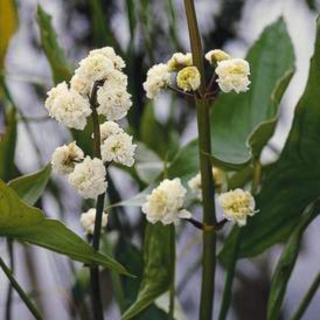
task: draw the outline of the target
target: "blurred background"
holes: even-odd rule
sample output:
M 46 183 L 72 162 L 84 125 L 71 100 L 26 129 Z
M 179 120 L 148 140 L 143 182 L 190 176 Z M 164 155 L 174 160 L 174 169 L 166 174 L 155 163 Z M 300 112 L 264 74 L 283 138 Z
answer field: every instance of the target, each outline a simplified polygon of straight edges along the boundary
M 146 111 L 150 104 L 144 97 L 142 86 L 147 69 L 155 63 L 166 61 L 175 51 L 189 51 L 189 41 L 182 0 L 68 0 L 21 0 L 17 2 L 18 18 L 18 28 L 10 43 L 5 63 L 5 78 L 13 99 L 19 111 L 19 120 L 15 162 L 18 171 L 22 174 L 33 172 L 48 163 L 54 148 L 72 140 L 69 131 L 49 118 L 44 107 L 45 94 L 53 85 L 50 67 L 40 43 L 40 34 L 36 16 L 38 3 L 50 15 L 61 46 L 72 67 L 93 48 L 110 45 L 126 59 L 129 88 L 134 103 L 128 118 L 128 123 L 137 140 L 142 141 L 157 155 L 153 164 L 157 167 L 157 159 L 162 157 L 169 147 L 172 154 L 182 145 L 196 137 L 196 126 L 194 108 L 179 97 L 164 92 L 154 103 L 152 108 L 154 115 Z M 284 97 L 280 111 L 280 120 L 275 134 L 263 154 L 263 162 L 267 163 L 275 160 L 279 154 L 289 131 L 295 106 L 304 88 L 309 68 L 309 59 L 313 50 L 315 31 L 315 19 L 320 9 L 320 1 L 310 0 L 195 0 L 205 50 L 220 48 L 237 57 L 244 57 L 248 48 L 257 38 L 265 26 L 273 22 L 280 16 L 284 17 L 295 48 L 296 62 L 296 72 Z M 79 272 L 81 265 L 45 250 L 14 243 L 15 274 L 26 290 L 36 299 L 47 320 L 80 319 L 80 314 L 86 314 L 86 288 L 87 274 Z M 270 276 L 281 250 L 280 245 L 253 260 L 241 260 L 234 288 L 234 302 L 228 319 L 265 319 L 267 297 L 270 281 Z M 187 224 L 179 228 L 178 236 L 176 284 L 182 319 L 196 319 L 198 314 L 200 283 L 201 234 Z M 119 260 L 124 255 L 138 261 L 136 266 L 141 272 L 141 247 L 143 236 L 143 218 L 138 209 L 128 207 L 116 209 L 107 231 L 108 241 Z M 287 319 L 287 313 L 297 305 L 310 284 L 320 265 L 319 233 L 320 223 L 319 218 L 308 229 L 304 238 L 303 247 L 290 282 L 282 319 Z M 61 177 L 54 176 L 46 192 L 38 204 L 48 216 L 61 219 L 72 229 L 82 235 L 78 216 L 89 205 L 83 202 Z M 111 203 L 133 197 L 143 186 L 143 179 L 137 182 L 133 174 L 113 167 L 109 172 L 112 180 Z M 107 319 L 121 319 L 116 305 L 112 275 L 106 272 L 103 278 Z M 32 319 L 19 297 L 13 294 L 13 319 Z M 7 280 L 0 271 L 0 319 L 4 319 L 8 288 Z M 319 292 L 305 315 L 306 320 L 320 319 Z M 156 147 L 146 133 L 151 117 L 160 140 Z M 219 266 L 217 276 L 217 303 L 223 288 L 223 271 Z M 154 312 L 161 318 L 161 302 L 140 319 L 153 319 L 150 315 Z M 0 255 L 7 258 L 8 254 L 6 240 L 0 239 Z M 3 111 L 0 105 L 0 133 L 4 132 Z

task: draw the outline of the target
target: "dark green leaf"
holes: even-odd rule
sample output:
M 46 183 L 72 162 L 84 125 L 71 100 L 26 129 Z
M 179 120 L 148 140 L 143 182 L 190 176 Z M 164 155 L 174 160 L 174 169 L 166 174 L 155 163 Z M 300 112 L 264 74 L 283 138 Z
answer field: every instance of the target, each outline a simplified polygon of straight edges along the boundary
M 20 198 L 24 200 L 28 205 L 34 205 L 38 200 L 41 196 L 49 180 L 51 173 L 51 165 L 49 164 L 40 170 L 34 173 L 27 175 L 22 176 L 10 181 L 7 185 L 16 192 Z
M 2 181 L 0 179 L 0 236 L 27 242 L 68 256 L 73 259 L 88 264 L 98 264 L 124 274 L 127 273 L 124 267 L 111 258 L 96 251 L 85 241 L 69 229 L 63 224 L 57 220 L 49 219 L 44 216 L 41 210 L 30 206 L 21 201 L 17 194 Z
M 213 108 L 212 117 L 212 148 L 214 157 L 228 163 L 240 164 L 248 162 L 252 156 L 248 145 L 248 138 L 257 127 L 261 123 L 275 118 L 277 112 L 280 95 L 276 100 L 272 98 L 276 91 L 276 87 L 281 79 L 286 78 L 285 84 L 278 93 L 283 94 L 285 88 L 289 82 L 286 75 L 291 72 L 294 66 L 294 50 L 283 19 L 281 18 L 275 23 L 266 28 L 258 40 L 250 50 L 246 58 L 250 64 L 251 70 L 251 82 L 249 92 L 239 94 L 233 93 L 222 93 Z
M 6 111 L 5 118 L 5 131 L 3 135 L 0 135 L 0 179 L 7 181 L 13 177 L 14 173 L 14 158 L 16 142 L 17 128 L 16 111 L 14 107 L 9 107 L 4 111 Z
M 121 263 L 125 263 L 129 272 L 137 276 L 136 278 L 120 276 L 125 299 L 125 309 L 134 303 L 137 297 L 143 276 L 143 259 L 142 252 L 133 245 L 124 239 L 120 239 L 119 243 L 117 244 L 116 251 L 116 259 Z M 142 320 L 146 319 L 159 320 L 166 320 L 167 316 L 164 312 L 160 310 L 153 304 L 134 317 L 135 320 Z
M 62 81 L 66 81 L 70 80 L 71 76 L 71 69 L 67 61 L 63 51 L 59 44 L 57 39 L 57 35 L 52 25 L 51 16 L 44 11 L 40 5 L 38 5 L 37 10 L 37 18 L 38 24 L 40 29 L 41 43 L 51 67 L 53 77 L 55 84 L 56 84 Z
M 316 162 L 320 155 L 320 92 L 319 88 L 320 78 L 320 23 L 318 18 L 317 23 L 317 32 L 314 56 L 311 60 L 310 72 L 306 88 L 296 108 L 293 124 L 283 151 L 279 159 L 267 174 L 261 191 L 256 198 L 259 213 L 250 219 L 248 225 L 243 229 L 239 253 L 240 257 L 255 256 L 274 244 L 287 238 L 299 219 L 302 211 L 319 196 L 320 184 L 320 170 Z M 226 240 L 221 256 L 222 260 L 226 263 L 229 250 L 231 238 Z
M 100 47 L 107 45 L 114 47 L 119 54 L 120 48 L 110 28 L 110 24 L 107 19 L 108 15 L 106 11 L 109 8 L 103 4 L 103 1 L 99 0 L 91 0 L 89 1 L 91 12 L 91 20 L 93 31 L 94 36 L 95 44 Z
M 311 208 L 301 217 L 299 222 L 294 229 L 282 253 L 276 268 L 273 274 L 271 283 L 271 287 L 269 295 L 267 313 L 267 320 L 276 320 L 280 318 L 280 311 L 288 283 L 297 259 L 300 248 L 301 241 L 305 230 L 312 221 L 319 213 L 319 205 Z
M 144 246 L 144 273 L 140 289 L 135 303 L 124 313 L 123 320 L 131 319 L 142 311 L 148 306 L 157 298 L 168 290 L 171 282 L 173 263 L 171 260 L 171 243 L 170 226 L 164 226 L 160 223 L 154 224 L 147 224 Z

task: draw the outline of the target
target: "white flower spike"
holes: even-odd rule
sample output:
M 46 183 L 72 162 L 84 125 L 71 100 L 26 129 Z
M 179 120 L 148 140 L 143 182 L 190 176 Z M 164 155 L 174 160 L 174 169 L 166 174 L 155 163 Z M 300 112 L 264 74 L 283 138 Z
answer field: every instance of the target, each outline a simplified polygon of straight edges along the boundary
M 51 160 L 52 167 L 55 172 L 63 175 L 68 174 L 70 174 L 73 170 L 76 164 L 77 163 L 84 159 L 84 154 L 82 150 L 76 145 L 76 142 L 72 142 L 72 143 L 58 147 L 53 153 L 52 156 L 52 162 Z
M 54 118 L 59 122 L 70 128 L 74 128 L 80 130 L 84 129 L 87 122 L 87 118 L 91 113 L 90 105 L 88 99 L 83 97 L 76 91 L 72 89 L 69 89 L 66 82 L 62 82 L 52 89 L 47 93 L 48 97 L 46 100 L 45 105 L 46 109 L 49 111 L 49 115 Z
M 247 219 L 248 216 L 252 216 L 258 212 L 255 208 L 255 200 L 251 193 L 238 188 L 234 190 L 221 194 L 218 199 L 220 204 L 224 211 L 224 215 L 226 219 L 236 222 L 240 227 L 246 225 Z
M 84 96 L 89 95 L 92 87 L 95 81 L 103 80 L 103 79 L 107 78 L 108 74 L 114 70 L 114 66 L 112 61 L 108 58 L 102 54 L 93 54 L 95 55 L 90 55 L 79 62 L 79 68 L 75 70 L 75 73 L 71 80 L 71 88 L 77 91 Z
M 101 150 L 102 158 L 104 162 L 109 162 L 113 161 L 124 165 L 130 167 L 134 164 L 134 160 L 135 150 L 137 146 L 132 143 L 132 137 L 125 133 L 118 133 L 111 136 L 104 140 L 103 144 L 101 146 Z
M 110 121 L 119 120 L 125 117 L 128 111 L 132 105 L 131 96 L 127 91 L 127 77 L 123 72 L 116 70 L 112 70 L 106 78 L 104 84 L 98 89 L 97 94 L 97 99 L 99 106 L 97 110 L 98 114 L 103 115 Z
M 101 159 L 95 158 L 91 159 L 88 155 L 84 160 L 84 161 L 76 165 L 73 171 L 68 178 L 69 183 L 76 189 L 83 198 L 88 199 L 95 199 L 101 194 L 105 192 L 107 187 L 107 182 L 105 179 L 106 174 L 106 170 L 103 163 Z
M 163 89 L 167 87 L 167 86 L 171 84 L 171 75 L 168 67 L 167 64 L 160 63 L 160 64 L 155 65 L 147 71 L 147 78 L 145 82 L 143 84 L 144 89 L 146 92 L 146 94 L 149 99 L 153 99 L 158 95 L 162 88 Z
M 225 92 L 235 91 L 236 93 L 245 92 L 249 90 L 250 81 L 248 77 L 250 74 L 250 68 L 249 64 L 246 60 L 240 59 L 230 59 L 219 62 L 215 70 L 218 77 L 217 82 L 221 90 Z
M 118 135 L 116 134 L 124 133 L 124 130 L 115 122 L 111 121 L 107 121 L 100 125 L 101 144 L 108 138 L 113 135 Z
M 191 218 L 191 213 L 183 208 L 186 193 L 186 189 L 183 187 L 179 178 L 176 178 L 172 180 L 166 179 L 161 182 L 157 188 L 153 189 L 152 193 L 147 196 L 147 200 L 142 207 L 142 211 L 146 214 L 146 219 L 151 223 L 155 223 L 160 222 L 165 225 L 177 222 L 180 218 Z
M 94 231 L 96 216 L 96 209 L 92 208 L 86 212 L 81 214 L 80 221 L 80 223 L 82 227 L 87 235 L 93 235 Z M 102 223 L 101 228 L 105 228 L 108 222 L 108 214 L 104 213 L 103 212 L 102 219 Z

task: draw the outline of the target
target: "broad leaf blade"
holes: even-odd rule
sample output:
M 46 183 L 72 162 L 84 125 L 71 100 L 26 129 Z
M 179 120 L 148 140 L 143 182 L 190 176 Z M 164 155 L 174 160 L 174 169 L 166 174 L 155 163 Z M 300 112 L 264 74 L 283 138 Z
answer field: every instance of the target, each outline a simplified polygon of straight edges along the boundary
M 27 175 L 22 176 L 10 181 L 7 185 L 16 192 L 20 198 L 24 200 L 28 205 L 34 205 L 38 200 L 41 196 L 49 180 L 51 173 L 51 168 L 50 164 L 40 170 L 34 173 Z
M 73 259 L 89 265 L 98 264 L 121 273 L 127 274 L 125 268 L 113 259 L 96 251 L 85 241 L 69 229 L 63 224 L 57 220 L 47 219 L 39 209 L 29 206 L 19 199 L 17 194 L 2 181 L 0 179 L 0 236 L 6 237 L 31 243 L 68 256 Z
M 248 52 L 247 59 L 251 66 L 250 87 L 248 92 L 239 94 L 233 93 L 223 93 L 214 105 L 211 120 L 213 128 L 212 133 L 213 156 L 225 162 L 238 164 L 247 162 L 251 157 L 251 153 L 247 143 L 248 138 L 259 124 L 275 117 L 277 113 L 278 104 L 274 104 L 271 98 L 278 83 L 288 71 L 292 71 L 294 64 L 294 50 L 283 19 L 282 18 L 266 28 L 258 40 Z
M 259 213 L 250 219 L 248 225 L 243 229 L 239 253 L 240 257 L 255 256 L 274 244 L 287 238 L 295 225 L 304 209 L 319 196 L 320 184 L 320 171 L 317 161 L 320 156 L 320 92 L 319 88 L 320 78 L 320 22 L 318 17 L 317 24 L 317 32 L 314 55 L 311 60 L 310 70 L 306 88 L 296 108 L 293 124 L 283 151 L 279 159 L 267 175 L 260 193 L 256 199 Z M 226 262 L 231 243 L 227 240 L 221 255 L 222 260 Z
M 146 231 L 144 253 L 145 268 L 141 286 L 138 295 L 136 302 L 124 313 L 123 320 L 127 320 L 132 318 L 147 307 L 158 297 L 168 290 L 171 282 L 172 269 L 174 264 L 171 260 L 171 243 L 170 226 L 163 226 L 161 223 L 153 224 L 148 223 Z
M 268 320 L 276 320 L 280 318 L 280 311 L 286 290 L 289 280 L 297 259 L 303 234 L 305 230 L 312 221 L 319 213 L 319 205 L 310 209 L 305 215 L 301 217 L 300 222 L 296 226 L 293 231 L 282 253 L 276 268 L 272 277 L 270 293 L 269 293 L 267 317 Z
M 41 39 L 41 43 L 50 64 L 53 76 L 54 81 L 56 84 L 62 81 L 71 79 L 71 71 L 70 67 L 67 62 L 66 58 L 62 49 L 59 45 L 57 38 L 57 35 L 52 25 L 51 16 L 44 11 L 40 5 L 38 5 L 37 10 L 37 19 L 40 30 Z

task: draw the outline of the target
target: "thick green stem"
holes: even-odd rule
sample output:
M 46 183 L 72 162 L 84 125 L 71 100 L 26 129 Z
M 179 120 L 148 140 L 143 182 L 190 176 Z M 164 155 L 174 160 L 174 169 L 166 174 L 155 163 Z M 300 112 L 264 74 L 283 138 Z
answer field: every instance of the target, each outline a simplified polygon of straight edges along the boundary
M 99 274 L 99 266 L 95 266 L 90 268 L 91 290 L 91 300 L 93 309 L 94 319 L 97 320 L 104 320 L 103 311 L 103 307 L 101 298 L 101 294 Z M 96 97 L 98 88 L 103 83 L 96 82 L 93 87 L 91 95 L 90 100 L 92 111 L 93 130 L 94 140 L 94 157 L 101 159 L 101 146 L 100 128 L 98 115 L 96 110 L 97 106 L 97 102 Z M 102 221 L 102 217 L 104 209 L 104 203 L 105 193 L 99 195 L 97 199 L 96 210 L 96 215 L 94 231 L 92 241 L 92 246 L 95 250 L 99 250 L 100 244 L 101 231 Z
M 12 272 L 7 266 L 3 260 L 4 259 L 0 258 L 0 266 L 1 268 L 8 278 L 12 286 L 17 292 L 29 310 L 37 320 L 41 320 L 43 319 L 40 313 L 36 307 L 29 298 L 28 296 L 16 280 L 12 274 Z
M 300 320 L 313 298 L 320 286 L 320 271 L 316 276 L 311 286 L 307 292 L 305 296 L 302 301 L 297 310 L 293 316 L 291 320 Z
M 203 223 L 209 225 L 216 225 L 215 206 L 215 196 L 214 183 L 212 173 L 212 166 L 210 157 L 211 151 L 210 119 L 209 114 L 210 105 L 208 100 L 204 99 L 195 98 L 196 102 L 199 145 L 200 168 L 202 189 L 203 209 Z M 214 291 L 216 256 L 216 235 L 214 230 L 211 232 L 203 232 L 202 285 L 201 289 L 200 312 L 200 320 L 211 320 L 213 311 Z M 203 97 L 205 90 L 205 80 L 203 54 L 202 46 L 196 16 L 193 0 L 184 0 L 185 8 L 187 19 L 193 60 L 193 64 L 198 68 L 201 76 L 201 84 L 199 90 L 200 96 Z

